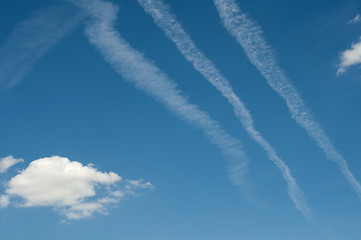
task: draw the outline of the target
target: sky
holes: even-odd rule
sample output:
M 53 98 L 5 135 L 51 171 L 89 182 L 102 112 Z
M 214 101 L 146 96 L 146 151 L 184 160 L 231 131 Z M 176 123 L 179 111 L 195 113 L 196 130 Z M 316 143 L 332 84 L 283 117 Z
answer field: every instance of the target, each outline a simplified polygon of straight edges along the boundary
M 306 1 L 172 0 L 63 0 L 41 1 L 2 0 L 0 4 L 0 146 L 0 211 L 1 239 L 113 239 L 228 239 L 266 239 L 355 240 L 360 238 L 361 202 L 360 124 L 361 114 L 361 2 L 354 0 Z

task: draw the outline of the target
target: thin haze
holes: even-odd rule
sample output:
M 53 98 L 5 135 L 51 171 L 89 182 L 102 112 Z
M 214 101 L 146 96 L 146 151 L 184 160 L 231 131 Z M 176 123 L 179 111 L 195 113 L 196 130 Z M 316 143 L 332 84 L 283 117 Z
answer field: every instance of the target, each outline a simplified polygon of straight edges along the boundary
M 83 18 L 83 14 L 67 6 L 54 6 L 36 11 L 31 17 L 18 24 L 0 48 L 0 88 L 9 88 L 23 79 L 28 73 L 39 59 L 53 46 L 80 23 Z
M 313 221 L 313 215 L 312 211 L 308 205 L 305 196 L 293 177 L 288 167 L 282 159 L 277 154 L 275 150 L 261 134 L 254 127 L 253 120 L 249 111 L 234 92 L 229 82 L 220 72 L 212 61 L 207 58 L 196 46 L 189 35 L 184 30 L 181 25 L 177 20 L 175 16 L 170 13 L 170 9 L 166 6 L 162 0 L 138 0 L 138 2 L 143 8 L 154 20 L 157 26 L 161 28 L 169 39 L 175 43 L 178 49 L 188 61 L 192 63 L 195 69 L 203 75 L 213 86 L 217 88 L 233 107 L 235 114 L 240 121 L 250 137 L 256 141 L 266 152 L 268 156 L 280 170 L 288 186 L 288 193 L 295 205 L 306 218 Z
M 221 149 L 223 154 L 229 162 L 229 172 L 232 183 L 239 187 L 245 198 L 250 201 L 256 203 L 248 191 L 245 178 L 246 166 L 248 161 L 240 141 L 232 137 L 222 129 L 218 123 L 210 118 L 208 114 L 200 110 L 198 106 L 189 103 L 171 79 L 155 65 L 127 43 L 113 27 L 114 22 L 117 16 L 118 7 L 111 3 L 99 0 L 86 0 L 82 1 L 72 1 L 77 5 L 87 10 L 93 18 L 86 23 L 85 33 L 91 44 L 95 46 L 100 52 L 104 58 L 113 68 L 117 72 L 126 80 L 132 83 L 139 89 L 147 93 L 160 102 L 172 112 L 179 117 L 190 124 L 202 130 L 212 144 Z
M 360 199 L 361 201 L 361 186 L 349 169 L 347 162 L 343 157 L 336 149 L 331 142 L 329 138 L 312 115 L 310 111 L 305 105 L 300 95 L 282 70 L 279 66 L 274 56 L 273 50 L 266 42 L 263 37 L 263 33 L 261 29 L 254 20 L 250 19 L 245 13 L 242 13 L 237 3 L 233 0 L 214 0 L 214 3 L 222 20 L 225 27 L 232 36 L 236 38 L 237 42 L 241 45 L 252 64 L 259 70 L 273 90 L 274 90 L 284 99 L 293 118 L 298 124 L 304 128 L 311 137 L 324 152 L 329 160 L 337 163 L 341 171 Z

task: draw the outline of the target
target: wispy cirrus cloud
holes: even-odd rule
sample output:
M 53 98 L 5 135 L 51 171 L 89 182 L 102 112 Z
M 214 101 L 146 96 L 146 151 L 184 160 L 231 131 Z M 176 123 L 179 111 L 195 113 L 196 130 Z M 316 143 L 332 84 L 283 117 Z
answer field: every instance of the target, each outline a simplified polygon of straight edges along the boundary
M 357 14 L 356 16 L 348 21 L 347 24 L 355 24 L 361 22 L 361 18 L 360 14 Z
M 21 171 L 6 183 L 6 189 L 4 194 L 0 196 L 0 207 L 4 208 L 12 204 L 18 207 L 50 207 L 64 216 L 68 219 L 75 220 L 92 217 L 95 213 L 102 214 L 107 214 L 109 207 L 113 206 L 118 203 L 121 199 L 135 194 L 134 189 L 139 188 L 150 188 L 153 186 L 148 182 L 145 183 L 141 180 L 128 180 L 124 179 L 114 172 L 101 172 L 92 165 L 85 166 L 79 162 L 75 161 L 71 161 L 67 158 L 57 156 L 53 156 L 35 160 L 30 163 L 27 168 Z
M 339 75 L 345 72 L 348 68 L 352 66 L 359 65 L 361 62 L 361 36 L 359 40 L 359 41 L 355 43 L 352 44 L 350 48 L 345 50 L 341 53 L 340 61 L 337 73 Z
M 0 158 L 0 173 L 4 173 L 5 172 L 10 168 L 16 164 L 25 161 L 22 159 L 17 159 L 12 156 L 8 156 L 6 157 Z
M 245 197 L 252 202 L 255 202 L 249 192 L 246 192 L 247 182 L 245 176 L 248 159 L 243 149 L 241 142 L 231 136 L 221 128 L 221 126 L 206 113 L 200 110 L 198 106 L 190 103 L 188 100 L 177 87 L 175 83 L 151 61 L 146 59 L 140 52 L 136 50 L 127 42 L 122 37 L 113 27 L 114 22 L 117 16 L 118 7 L 112 3 L 100 0 L 72 0 L 76 5 L 87 10 L 94 18 L 86 23 L 85 33 L 90 43 L 97 49 L 98 49 L 104 58 L 113 68 L 117 72 L 126 80 L 135 85 L 136 88 L 145 92 L 164 105 L 167 109 L 186 122 L 199 129 L 208 137 L 209 141 L 220 149 L 229 162 L 229 172 L 231 181 L 236 185 L 240 187 L 241 191 Z
M 233 107 L 235 114 L 250 137 L 258 143 L 266 152 L 268 156 L 279 169 L 287 183 L 288 187 L 288 193 L 295 205 L 306 218 L 314 222 L 314 215 L 311 209 L 308 205 L 304 194 L 296 182 L 285 162 L 280 158 L 275 150 L 265 138 L 255 129 L 253 120 L 249 111 L 233 90 L 229 82 L 220 72 L 213 62 L 207 58 L 195 44 L 191 38 L 182 27 L 180 22 L 176 18 L 162 0 L 138 0 L 138 2 L 143 8 L 153 19 L 157 26 L 161 28 L 169 39 L 175 43 L 178 49 L 187 60 L 192 63 L 194 68 L 204 76 L 213 86 L 217 88 Z
M 263 36 L 263 33 L 259 25 L 246 14 L 241 11 L 235 0 L 214 0 L 214 3 L 225 27 L 228 31 L 237 41 L 241 45 L 250 61 L 264 77 L 271 88 L 279 94 L 285 101 L 293 119 L 302 127 L 324 152 L 327 158 L 337 164 L 340 170 L 356 193 L 361 201 L 361 186 L 350 170 L 347 162 L 334 146 L 318 122 L 314 118 L 311 112 L 306 106 L 303 100 L 297 90 L 286 76 L 284 72 L 279 66 L 274 55 L 273 49 L 266 42 Z
M 34 12 L 31 17 L 17 24 L 11 33 L 0 48 L 0 89 L 8 89 L 23 79 L 29 72 L 40 58 L 52 47 L 79 24 L 84 17 L 83 13 L 69 6 L 52 6 Z

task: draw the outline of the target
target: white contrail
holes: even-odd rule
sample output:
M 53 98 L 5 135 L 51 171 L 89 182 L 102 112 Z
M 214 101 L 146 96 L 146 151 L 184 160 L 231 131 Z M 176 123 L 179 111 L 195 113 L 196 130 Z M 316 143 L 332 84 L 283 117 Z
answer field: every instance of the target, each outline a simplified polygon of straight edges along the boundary
M 260 144 L 274 164 L 279 168 L 288 185 L 288 194 L 296 206 L 307 219 L 313 219 L 312 211 L 308 205 L 303 193 L 297 184 L 285 162 L 279 157 L 273 147 L 262 136 L 254 127 L 254 123 L 249 111 L 234 92 L 228 80 L 222 75 L 213 62 L 206 57 L 196 46 L 189 35 L 184 30 L 174 15 L 170 13 L 170 9 L 166 6 L 162 0 L 138 0 L 138 2 L 143 8 L 154 20 L 157 26 L 163 30 L 168 38 L 175 43 L 178 49 L 187 60 L 193 64 L 194 68 L 204 76 L 213 86 L 217 88 L 233 107 L 235 113 L 250 137 Z
M 54 6 L 36 11 L 31 17 L 18 24 L 0 48 L 0 87 L 5 88 L 9 88 L 20 81 L 31 69 L 38 60 L 53 46 L 80 23 L 83 18 L 84 14 L 68 6 Z
M 114 28 L 113 25 L 116 18 L 118 7 L 112 3 L 99 0 L 72 0 L 72 2 L 88 11 L 93 18 L 86 23 L 85 33 L 90 43 L 98 49 L 104 58 L 112 67 L 117 72 L 126 80 L 134 85 L 139 89 L 146 92 L 157 100 L 173 113 L 190 124 L 202 130 L 212 144 L 221 149 L 223 154 L 229 162 L 229 171 L 231 181 L 240 188 L 245 197 L 252 202 L 254 200 L 246 188 L 246 180 L 244 177 L 248 160 L 240 141 L 232 137 L 222 129 L 218 123 L 210 118 L 208 114 L 200 110 L 198 106 L 189 103 L 187 99 L 181 92 L 173 81 L 153 63 L 145 58 L 140 52 L 131 47 Z
M 268 83 L 285 101 L 293 118 L 298 124 L 304 128 L 311 137 L 324 152 L 329 160 L 337 163 L 341 171 L 360 199 L 361 201 L 361 186 L 349 169 L 347 162 L 339 152 L 335 148 L 326 134 L 312 115 L 310 110 L 306 106 L 296 89 L 279 66 L 274 56 L 272 48 L 268 45 L 264 39 L 262 30 L 255 21 L 251 19 L 244 13 L 242 13 L 237 3 L 233 0 L 213 0 L 216 7 L 225 27 L 228 31 L 238 42 L 243 48 L 250 61 L 260 72 L 264 77 Z

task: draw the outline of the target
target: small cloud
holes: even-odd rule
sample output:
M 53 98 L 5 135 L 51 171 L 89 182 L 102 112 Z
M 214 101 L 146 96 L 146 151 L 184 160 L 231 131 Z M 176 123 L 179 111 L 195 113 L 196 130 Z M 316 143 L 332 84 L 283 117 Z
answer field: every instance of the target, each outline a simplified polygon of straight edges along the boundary
M 68 219 L 78 220 L 91 217 L 96 213 L 104 215 L 108 213 L 108 208 L 117 203 L 123 198 L 128 195 L 134 195 L 134 188 L 148 188 L 152 186 L 149 182 L 144 184 L 141 180 L 125 180 L 117 174 L 113 172 L 108 173 L 99 171 L 91 164 L 85 166 L 81 163 L 76 161 L 71 161 L 67 158 L 56 156 L 43 158 L 31 162 L 27 168 L 21 171 L 6 184 L 6 195 L 0 196 L 0 206 L 6 207 L 10 201 L 16 206 L 21 207 L 51 207 L 56 211 L 63 215 Z M 132 186 L 131 190 L 125 187 L 119 187 L 123 185 L 129 186 L 128 181 L 140 182 Z
M 1 195 L 0 198 L 0 208 L 6 208 L 9 204 L 9 197 L 6 195 Z
M 23 159 L 17 159 L 12 156 L 6 156 L 8 157 L 0 158 L 0 173 L 4 173 L 10 168 L 14 165 L 21 162 L 25 162 L 24 161 Z
M 350 49 L 347 49 L 341 53 L 340 63 L 338 67 L 337 75 L 339 75 L 345 72 L 349 67 L 360 64 L 361 62 L 361 37 L 358 42 L 351 45 Z
M 361 21 L 361 17 L 360 14 L 357 14 L 354 18 L 349 20 L 347 23 L 348 25 L 351 24 L 355 24 Z

